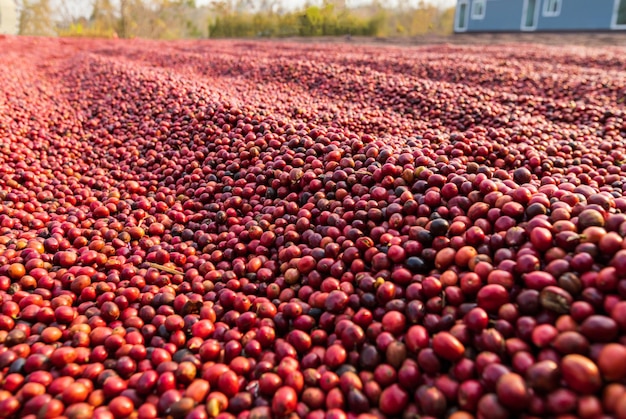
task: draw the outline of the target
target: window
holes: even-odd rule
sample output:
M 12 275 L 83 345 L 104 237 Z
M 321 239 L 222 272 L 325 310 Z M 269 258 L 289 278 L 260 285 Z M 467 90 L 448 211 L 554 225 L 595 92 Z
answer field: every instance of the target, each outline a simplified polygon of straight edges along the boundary
M 545 0 L 543 10 L 543 16 L 546 17 L 555 17 L 560 15 L 561 7 L 561 0 Z
M 611 29 L 626 29 L 626 0 L 615 0 Z
M 523 6 L 522 14 L 521 31 L 532 31 L 536 30 L 538 17 L 538 13 L 539 9 L 537 6 L 537 0 L 525 0 Z
M 475 20 L 484 19 L 485 15 L 486 4 L 486 0 L 474 0 L 472 6 L 472 11 L 471 16 L 473 20 Z
M 455 32 L 463 32 L 467 31 L 467 19 L 469 15 L 468 10 L 468 0 L 460 0 L 457 6 L 455 24 Z

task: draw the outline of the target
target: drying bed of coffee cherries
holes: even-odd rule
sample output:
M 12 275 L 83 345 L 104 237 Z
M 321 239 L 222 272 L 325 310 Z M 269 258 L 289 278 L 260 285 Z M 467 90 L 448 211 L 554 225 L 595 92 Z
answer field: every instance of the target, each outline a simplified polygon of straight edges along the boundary
M 574 418 L 626 418 L 626 56 L 620 48 L 549 47 L 536 45 L 388 47 L 328 43 L 108 41 L 4 37 L 0 45 L 0 417 L 44 418 L 301 419 L 449 418 L 453 419 Z

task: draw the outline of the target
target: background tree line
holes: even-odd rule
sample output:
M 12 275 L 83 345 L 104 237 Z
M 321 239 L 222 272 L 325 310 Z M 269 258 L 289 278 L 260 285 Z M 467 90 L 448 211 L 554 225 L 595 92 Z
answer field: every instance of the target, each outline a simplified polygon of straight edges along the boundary
M 20 14 L 19 29 L 22 35 L 106 37 L 167 39 L 198 38 L 287 37 L 300 36 L 371 36 L 386 37 L 452 33 L 454 8 L 441 9 L 423 0 L 415 5 L 407 0 L 400 0 L 394 8 L 386 7 L 382 1 L 374 0 L 369 4 L 357 7 L 347 7 L 344 0 L 324 0 L 321 5 L 308 5 L 296 10 L 285 10 L 280 0 L 227 0 L 213 1 L 209 6 L 198 6 L 194 0 L 90 0 L 89 7 L 84 7 L 84 0 L 80 0 L 83 14 L 90 11 L 88 15 L 76 15 L 76 0 L 18 0 Z

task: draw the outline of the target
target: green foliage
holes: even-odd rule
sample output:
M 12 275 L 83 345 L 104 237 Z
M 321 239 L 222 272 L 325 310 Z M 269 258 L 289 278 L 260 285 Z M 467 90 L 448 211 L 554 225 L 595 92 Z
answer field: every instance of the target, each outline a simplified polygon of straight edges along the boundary
M 112 27 L 104 27 L 97 25 L 92 25 L 86 24 L 82 22 L 77 22 L 72 24 L 67 28 L 62 28 L 58 30 L 59 36 L 68 37 L 78 37 L 101 38 L 113 38 L 118 35 Z
M 20 7 L 20 33 L 28 35 L 120 38 L 131 38 L 135 37 L 159 39 L 200 38 L 208 37 L 216 38 L 290 37 L 357 36 L 383 37 L 408 36 L 431 34 L 449 34 L 453 30 L 454 8 L 442 10 L 422 0 L 415 7 L 407 0 L 397 0 L 397 7 L 387 8 L 381 0 L 371 0 L 372 4 L 349 8 L 345 6 L 345 0 L 324 0 L 320 6 L 309 5 L 300 9 L 286 12 L 279 7 L 286 0 L 213 0 L 210 7 L 198 7 L 195 0 L 90 0 L 92 10 L 88 17 L 60 19 L 53 5 L 62 4 L 68 0 L 17 0 Z
M 410 36 L 430 34 L 448 34 L 452 32 L 454 7 L 444 11 L 422 1 L 416 8 L 406 7 L 395 9 L 387 9 L 375 3 L 369 6 L 356 9 L 335 6 L 334 2 L 326 0 L 322 6 L 309 6 L 304 9 L 285 13 L 276 13 L 272 10 L 262 9 L 255 12 L 247 12 L 239 5 L 233 8 L 226 2 L 215 2 L 213 6 L 215 16 L 209 27 L 209 38 L 282 37 L 299 36 L 308 37 L 353 35 L 358 36 Z

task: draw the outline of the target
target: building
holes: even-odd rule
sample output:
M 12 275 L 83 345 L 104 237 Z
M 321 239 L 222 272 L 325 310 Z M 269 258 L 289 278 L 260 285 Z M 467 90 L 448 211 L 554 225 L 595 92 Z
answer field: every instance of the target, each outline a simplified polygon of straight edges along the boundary
M 562 31 L 607 31 L 626 30 L 626 0 L 457 0 L 454 29 L 456 33 L 473 32 Z
M 17 7 L 14 0 L 0 0 L 0 34 L 7 34 L 14 35 L 18 33 L 18 18 Z

